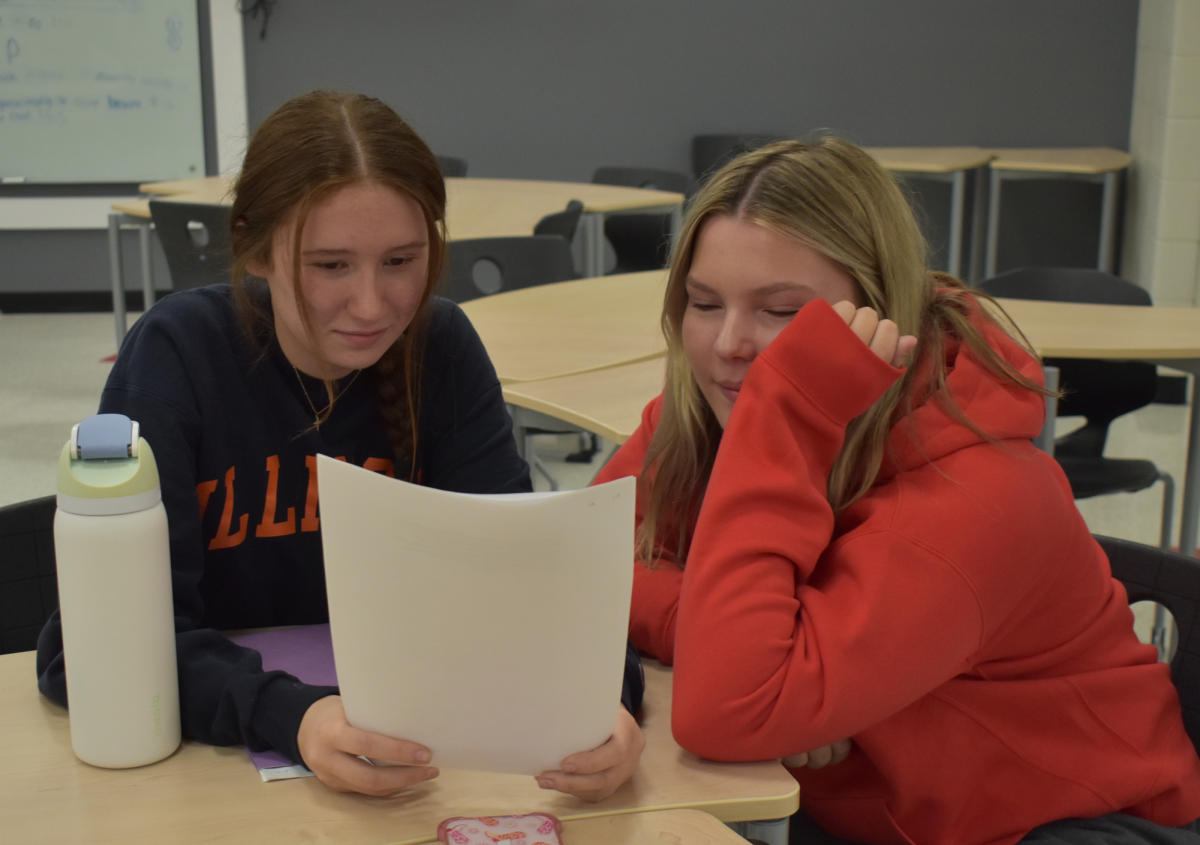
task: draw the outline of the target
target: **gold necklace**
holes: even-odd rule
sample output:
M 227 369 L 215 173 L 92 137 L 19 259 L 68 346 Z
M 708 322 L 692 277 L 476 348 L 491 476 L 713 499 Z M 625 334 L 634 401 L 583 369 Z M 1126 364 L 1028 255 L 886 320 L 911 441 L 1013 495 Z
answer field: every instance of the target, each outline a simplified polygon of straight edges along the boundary
M 314 415 L 314 428 L 319 430 L 321 423 L 321 412 L 318 412 L 305 386 L 301 375 L 297 367 L 293 364 L 293 370 L 301 387 L 303 393 Z M 344 388 L 337 391 L 338 396 L 344 394 L 353 384 L 361 373 L 361 369 L 355 371 L 354 375 L 348 384 Z M 328 410 L 333 403 L 335 397 L 331 396 L 329 401 L 324 410 Z

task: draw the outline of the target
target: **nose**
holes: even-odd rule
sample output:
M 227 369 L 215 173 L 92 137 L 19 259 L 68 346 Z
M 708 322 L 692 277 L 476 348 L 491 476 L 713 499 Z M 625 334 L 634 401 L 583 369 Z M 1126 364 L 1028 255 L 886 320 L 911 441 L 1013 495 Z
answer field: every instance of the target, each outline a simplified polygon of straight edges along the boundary
M 757 356 L 757 350 L 753 320 L 748 316 L 733 310 L 727 310 L 714 345 L 714 351 L 720 359 L 732 361 L 736 360 L 751 361 Z
M 348 281 L 349 289 L 347 293 L 347 311 L 350 316 L 365 323 L 376 322 L 386 311 L 385 281 L 377 268 L 365 268 Z

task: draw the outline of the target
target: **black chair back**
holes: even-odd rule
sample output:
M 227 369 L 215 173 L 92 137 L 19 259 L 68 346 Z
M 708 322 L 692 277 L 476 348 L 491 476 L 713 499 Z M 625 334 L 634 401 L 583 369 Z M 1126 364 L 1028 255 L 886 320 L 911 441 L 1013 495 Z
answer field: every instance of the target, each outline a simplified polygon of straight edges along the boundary
M 53 525 L 56 508 L 56 496 L 48 496 L 0 508 L 0 595 L 0 654 L 34 650 L 43 625 L 58 605 L 56 566 L 53 533 Z
M 228 281 L 232 258 L 230 238 L 230 210 L 227 206 L 157 200 L 151 200 L 149 204 L 154 225 L 166 257 L 174 290 L 185 290 Z
M 562 237 L 569 243 L 573 240 L 580 220 L 584 211 L 584 204 L 578 200 L 570 200 L 563 211 L 550 214 L 542 218 L 534 227 L 533 234 L 538 235 L 552 235 Z
M 1096 539 L 1104 550 L 1112 566 L 1113 576 L 1125 586 L 1131 603 L 1144 600 L 1153 601 L 1166 607 L 1174 618 L 1178 634 L 1178 645 L 1170 664 L 1172 678 L 1179 695 L 1185 727 L 1194 744 L 1200 742 L 1200 628 L 1197 624 L 1197 615 L 1200 610 L 1200 561 L 1171 551 L 1125 540 L 1096 535 Z
M 697 135 L 693 137 L 691 154 L 693 171 L 698 181 L 702 183 L 718 170 L 738 156 L 780 139 L 781 137 L 770 133 L 756 134 L 723 135 L 725 134 Z
M 525 237 L 492 238 L 451 241 L 448 245 L 448 265 L 439 284 L 438 294 L 459 303 L 491 294 L 577 278 L 568 241 L 556 235 L 536 235 Z
M 438 155 L 436 158 L 443 177 L 465 177 L 467 174 L 468 164 L 464 159 Z
M 1058 416 L 1084 416 L 1087 421 L 1084 427 L 1058 440 L 1055 446 L 1055 457 L 1098 458 L 1102 456 L 1110 424 L 1114 419 L 1153 402 L 1157 388 L 1157 368 L 1151 363 L 1084 359 L 1046 358 L 1045 363 L 1060 369 L 1060 387 L 1065 393 L 1058 405 Z M 1137 285 L 1097 269 L 1037 267 L 1012 270 L 980 283 L 979 288 L 990 295 L 1003 298 L 1064 302 L 1152 306 L 1151 294 Z
M 599 167 L 594 173 L 592 181 L 595 184 L 604 184 L 672 192 L 684 194 L 688 193 L 690 186 L 690 179 L 684 174 L 673 171 L 647 168 L 619 167 Z

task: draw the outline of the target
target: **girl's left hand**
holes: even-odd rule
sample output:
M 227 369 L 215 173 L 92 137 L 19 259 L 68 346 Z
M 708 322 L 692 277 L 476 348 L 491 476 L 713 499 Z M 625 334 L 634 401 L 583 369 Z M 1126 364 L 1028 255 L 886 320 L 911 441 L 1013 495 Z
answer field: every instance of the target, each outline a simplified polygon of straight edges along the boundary
M 600 801 L 609 796 L 631 776 L 638 764 L 645 745 L 645 739 L 634 717 L 622 706 L 612 735 L 603 745 L 591 750 L 574 754 L 562 760 L 562 770 L 543 772 L 536 778 L 540 787 L 573 795 L 587 801 Z
M 879 320 L 877 312 L 869 307 L 856 308 L 854 304 L 845 300 L 832 305 L 834 309 L 864 343 L 882 359 L 890 363 L 893 367 L 900 367 L 917 345 L 917 338 L 909 335 L 900 336 L 897 325 L 889 319 Z
M 786 757 L 782 761 L 783 765 L 790 768 L 796 768 L 807 767 L 813 769 L 821 769 L 828 765 L 835 765 L 845 760 L 848 756 L 852 747 L 852 740 L 847 738 L 812 751 Z

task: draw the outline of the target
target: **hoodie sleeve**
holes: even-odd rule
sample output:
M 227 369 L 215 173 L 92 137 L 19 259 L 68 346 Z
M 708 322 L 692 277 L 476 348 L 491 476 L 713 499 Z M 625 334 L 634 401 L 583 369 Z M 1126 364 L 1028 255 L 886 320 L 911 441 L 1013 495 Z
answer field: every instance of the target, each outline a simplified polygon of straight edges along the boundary
M 977 604 L 963 580 L 943 574 L 947 564 L 914 544 L 898 541 L 893 534 L 858 531 L 834 544 L 834 517 L 826 492 L 830 472 L 850 421 L 868 409 L 903 374 L 873 354 L 825 302 L 808 304 L 752 367 L 728 422 L 698 521 L 679 600 L 675 655 L 673 730 L 681 746 L 708 758 L 727 760 L 768 759 L 810 750 L 854 734 L 922 695 L 958 670 L 980 639 Z M 955 635 L 943 643 L 926 622 L 931 607 L 946 606 Z M 939 571 L 928 583 L 919 577 L 923 566 Z

